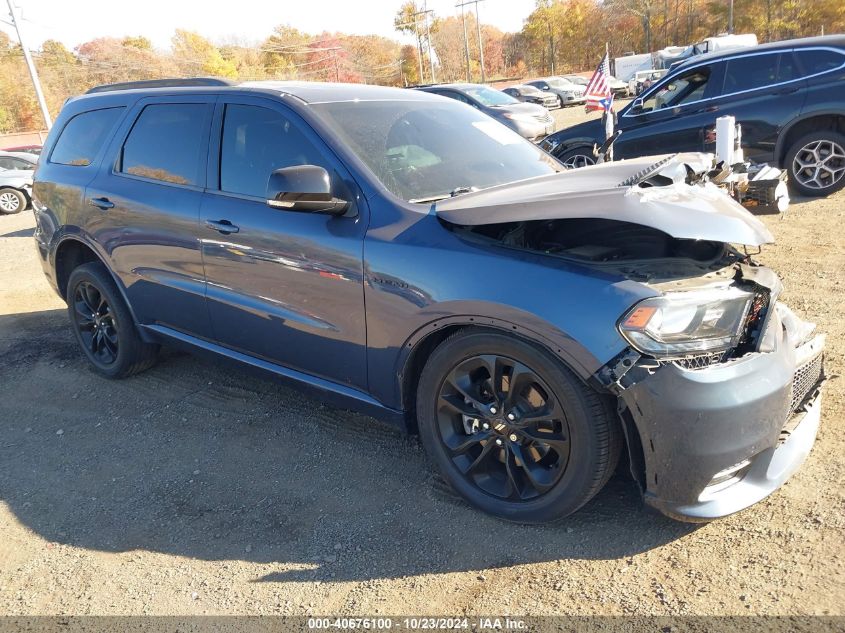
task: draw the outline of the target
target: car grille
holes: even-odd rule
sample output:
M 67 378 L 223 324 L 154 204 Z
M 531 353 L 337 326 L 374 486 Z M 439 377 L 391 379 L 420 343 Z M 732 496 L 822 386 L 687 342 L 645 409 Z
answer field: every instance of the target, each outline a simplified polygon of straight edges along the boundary
M 819 382 L 822 377 L 823 367 L 823 353 L 817 356 L 798 368 L 795 373 L 793 378 L 790 411 L 794 411 L 802 404 L 813 389 Z
M 553 121 L 553 117 L 549 114 L 544 114 L 536 117 L 539 122 L 546 124 L 552 123 Z
M 673 361 L 676 365 L 688 370 L 695 370 L 704 368 L 721 363 L 727 355 L 725 351 L 695 355 L 677 359 Z

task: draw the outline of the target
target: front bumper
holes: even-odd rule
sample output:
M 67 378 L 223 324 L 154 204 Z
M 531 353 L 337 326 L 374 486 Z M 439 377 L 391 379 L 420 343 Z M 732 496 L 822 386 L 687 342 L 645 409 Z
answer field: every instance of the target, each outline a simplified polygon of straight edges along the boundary
M 664 364 L 636 383 L 624 389 L 620 395 L 639 433 L 644 464 L 644 498 L 648 505 L 673 518 L 690 521 L 705 521 L 735 513 L 763 499 L 781 486 L 805 461 L 815 440 L 820 418 L 824 334 L 800 341 L 802 323 L 783 306 L 779 307 L 768 325 L 780 334 L 774 351 L 750 353 L 739 359 L 700 369 L 686 369 L 673 363 Z M 736 469 L 735 475 L 718 482 L 717 475 Z

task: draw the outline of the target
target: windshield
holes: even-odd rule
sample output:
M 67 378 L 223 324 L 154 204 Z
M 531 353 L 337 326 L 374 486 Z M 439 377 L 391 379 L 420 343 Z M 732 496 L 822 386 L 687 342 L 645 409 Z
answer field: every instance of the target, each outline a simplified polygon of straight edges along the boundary
M 466 94 L 473 98 L 483 105 L 488 106 L 510 105 L 518 102 L 517 100 L 503 92 L 483 86 L 467 88 L 462 89 Z
M 550 84 L 549 85 L 560 88 L 565 88 L 574 86 L 573 82 L 563 79 L 551 79 L 546 82 Z
M 404 200 L 421 202 L 449 196 L 453 192 L 464 191 L 468 188 L 479 189 L 562 171 L 562 166 L 553 158 L 505 126 L 472 108 L 456 102 L 413 101 L 354 101 L 313 104 L 312 108 L 359 157 L 388 190 Z

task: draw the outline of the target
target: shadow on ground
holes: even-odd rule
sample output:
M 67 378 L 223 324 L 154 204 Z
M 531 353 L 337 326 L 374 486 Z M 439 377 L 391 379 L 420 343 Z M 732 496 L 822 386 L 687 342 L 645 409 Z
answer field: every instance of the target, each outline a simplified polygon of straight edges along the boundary
M 10 232 L 4 234 L 0 234 L 0 238 L 26 237 L 32 237 L 34 234 L 34 228 L 27 228 L 19 230 Z
M 102 551 L 146 550 L 205 560 L 234 559 L 277 564 L 282 568 L 255 581 L 356 580 L 492 568 L 561 559 L 613 559 L 643 552 L 684 536 L 694 528 L 644 511 L 634 484 L 618 474 L 590 504 L 564 523 L 553 527 L 518 526 L 492 519 L 454 499 L 431 473 L 417 441 L 367 417 L 327 407 L 288 388 L 229 367 L 209 364 L 188 355 L 165 352 L 158 366 L 130 380 L 108 381 L 91 372 L 76 349 L 63 310 L 0 317 L 0 496 L 21 523 L 46 540 Z

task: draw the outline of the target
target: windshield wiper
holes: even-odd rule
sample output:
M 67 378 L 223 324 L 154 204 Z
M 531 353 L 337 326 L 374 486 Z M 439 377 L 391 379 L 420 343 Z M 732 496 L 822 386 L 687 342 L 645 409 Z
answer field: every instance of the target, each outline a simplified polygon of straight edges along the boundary
M 410 199 L 409 202 L 414 203 L 425 203 L 434 202 L 467 193 L 477 191 L 477 188 L 470 186 L 459 186 L 447 194 L 443 194 L 422 198 Z

